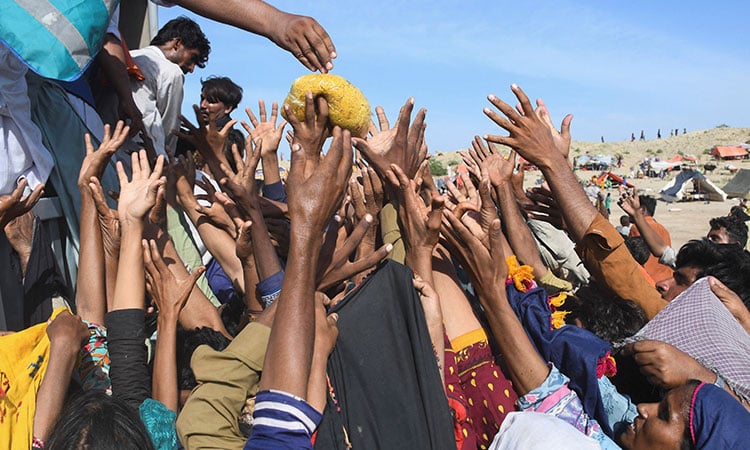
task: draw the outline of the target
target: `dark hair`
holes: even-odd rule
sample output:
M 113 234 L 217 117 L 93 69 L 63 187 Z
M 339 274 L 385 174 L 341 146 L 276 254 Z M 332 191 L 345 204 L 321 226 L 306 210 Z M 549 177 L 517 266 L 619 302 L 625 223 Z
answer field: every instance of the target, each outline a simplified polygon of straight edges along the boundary
M 644 195 L 639 195 L 639 201 L 641 206 L 645 211 L 647 216 L 654 216 L 656 207 L 656 199 L 650 196 Z
M 222 77 L 212 76 L 204 80 L 201 80 L 202 92 L 206 99 L 212 103 L 221 102 L 234 109 L 238 106 L 242 99 L 243 93 L 243 89 L 227 77 Z
M 118 398 L 107 395 L 101 392 L 89 391 L 69 402 L 62 411 L 45 444 L 45 448 L 51 450 L 65 449 L 74 450 L 84 448 L 110 450 L 128 449 L 139 450 L 152 450 L 153 446 L 150 438 L 137 412 L 126 403 Z
M 692 240 L 682 246 L 676 257 L 675 267 L 694 267 L 699 269 L 696 279 L 708 276 L 714 276 L 740 297 L 746 306 L 750 305 L 750 277 L 745 275 L 750 272 L 750 255 L 737 244 L 717 244 L 705 239 L 700 240 Z
M 573 323 L 575 319 L 579 319 L 583 327 L 607 342 L 613 342 L 633 335 L 641 329 L 647 322 L 646 316 L 642 308 L 632 301 L 623 299 L 603 285 L 592 283 L 580 288 L 575 295 L 568 296 L 562 309 L 571 312 L 566 318 L 566 323 Z
M 192 330 L 178 329 L 177 336 L 177 363 L 178 385 L 179 389 L 184 390 L 192 390 L 197 384 L 195 377 L 190 364 L 191 357 L 198 346 L 206 344 L 215 350 L 220 351 L 226 348 L 230 342 L 224 335 L 208 327 L 203 327 Z
M 738 219 L 744 222 L 750 220 L 750 217 L 746 212 L 745 208 L 739 205 L 735 205 L 730 209 L 730 213 L 729 215 Z
M 237 173 L 237 169 L 232 151 L 232 144 L 236 145 L 240 156 L 244 158 L 245 150 L 245 136 L 238 130 L 234 128 L 230 130 L 224 145 L 223 153 L 233 171 Z
M 680 450 L 696 450 L 692 440 L 691 431 L 691 422 L 690 424 L 691 417 L 690 412 L 691 404 L 687 402 L 687 405 L 683 405 L 682 415 L 687 418 L 684 431 L 680 445 Z M 696 388 L 701 384 L 701 381 L 694 379 L 689 379 L 685 384 L 685 386 L 692 386 L 692 392 L 694 393 Z M 692 399 L 692 395 L 688 398 Z
M 210 52 L 210 43 L 197 23 L 187 17 L 181 16 L 167 22 L 158 32 L 156 36 L 151 40 L 150 45 L 159 46 L 165 44 L 173 39 L 179 39 L 184 47 L 190 49 L 197 49 L 199 53 L 195 60 L 195 64 L 200 68 L 204 68 Z
M 710 219 L 710 230 L 720 230 L 721 228 L 725 228 L 730 240 L 730 243 L 734 243 L 739 244 L 743 249 L 747 243 L 748 237 L 748 226 L 741 220 L 734 216 L 730 215 L 728 216 L 723 216 Z
M 622 227 L 623 226 L 629 225 L 631 224 L 630 217 L 627 215 L 621 215 L 619 219 L 619 221 Z
M 639 265 L 645 264 L 651 254 L 649 247 L 645 240 L 641 235 L 636 237 L 625 237 L 625 244 L 633 257 Z

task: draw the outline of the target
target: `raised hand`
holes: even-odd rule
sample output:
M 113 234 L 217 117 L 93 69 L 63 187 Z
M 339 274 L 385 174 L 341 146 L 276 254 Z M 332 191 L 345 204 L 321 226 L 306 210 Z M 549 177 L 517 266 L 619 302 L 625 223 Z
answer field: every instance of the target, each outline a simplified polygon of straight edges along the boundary
M 391 130 L 382 108 L 376 108 L 381 128 L 379 133 L 373 125 L 370 129 L 372 137 L 366 140 L 358 138 L 353 138 L 354 144 L 363 156 L 383 179 L 393 163 L 399 166 L 408 178 L 414 178 L 427 153 L 427 148 L 424 141 L 425 122 L 426 110 L 423 108 L 418 111 L 413 122 L 410 124 L 412 111 L 414 106 L 414 99 L 410 97 L 400 111 L 397 126 Z
M 129 181 L 121 162 L 117 163 L 117 170 L 120 183 L 120 194 L 118 202 L 118 213 L 121 221 L 134 222 L 140 222 L 150 211 L 157 202 L 157 191 L 163 190 L 167 178 L 161 176 L 164 164 L 164 156 L 158 156 L 153 172 L 150 167 L 146 152 L 142 150 L 132 154 L 132 179 Z
M 292 146 L 299 145 L 305 156 L 306 162 L 307 160 L 305 177 L 309 176 L 316 168 L 320 162 L 322 149 L 326 140 L 331 134 L 331 124 L 329 120 L 328 103 L 323 96 L 313 97 L 312 92 L 307 92 L 305 98 L 305 120 L 301 122 L 291 110 L 290 105 L 284 103 L 285 114 L 293 130 L 291 135 L 292 141 Z
M 402 229 L 407 256 L 411 263 L 421 255 L 431 255 L 433 250 L 439 239 L 441 218 L 445 200 L 434 190 L 430 191 L 430 206 L 425 205 L 418 193 L 419 187 L 413 179 L 409 179 L 401 168 L 397 164 L 392 164 L 386 174 L 387 179 L 396 189 L 396 193 L 399 210 L 398 218 Z
M 708 280 L 711 290 L 719 299 L 746 331 L 750 334 L 750 312 L 741 299 L 736 293 L 715 277 L 709 276 Z
M 129 133 L 130 127 L 124 125 L 123 121 L 118 121 L 113 132 L 110 135 L 110 124 L 104 125 L 104 135 L 98 149 L 94 149 L 89 133 L 84 135 L 86 151 L 86 155 L 82 163 L 81 169 L 79 173 L 78 182 L 79 187 L 83 192 L 88 193 L 88 184 L 93 176 L 100 179 L 111 157 L 122 145 L 127 138 Z
M 516 152 L 512 150 L 511 151 L 507 159 L 500 154 L 496 153 L 488 156 L 482 163 L 482 169 L 485 170 L 493 187 L 498 188 L 510 182 L 514 172 L 516 157 Z
M 525 196 L 533 202 L 522 206 L 530 218 L 547 222 L 559 229 L 563 230 L 567 229 L 565 218 L 556 199 L 549 190 L 543 187 L 532 187 Z
M 259 121 L 250 107 L 245 109 L 252 126 L 242 120 L 241 124 L 248 134 L 247 140 L 252 140 L 256 146 L 260 146 L 261 140 L 263 143 L 262 152 L 262 156 L 270 154 L 275 155 L 282 137 L 284 129 L 287 124 L 286 120 L 282 120 L 277 127 L 278 111 L 278 103 L 273 101 L 270 118 L 268 118 L 264 99 L 259 99 Z M 250 148 L 249 142 L 245 147 Z
M 228 194 L 230 194 L 239 207 L 246 216 L 251 216 L 254 211 L 260 210 L 258 189 L 255 180 L 255 175 L 258 163 L 261 157 L 263 143 L 261 142 L 259 147 L 254 147 L 252 143 L 248 142 L 250 146 L 246 148 L 247 158 L 244 162 L 238 151 L 236 146 L 232 145 L 232 152 L 237 172 L 233 171 L 230 166 L 222 164 L 221 167 L 224 177 L 219 180 L 220 184 Z
M 97 211 L 99 223 L 101 229 L 103 246 L 106 255 L 111 258 L 117 258 L 119 254 L 121 238 L 120 224 L 118 211 L 109 208 L 105 199 L 102 187 L 97 178 L 92 178 L 89 184 L 89 188 Z
M 7 224 L 15 218 L 22 215 L 31 210 L 44 192 L 44 185 L 40 184 L 27 196 L 22 196 L 28 182 L 24 177 L 18 184 L 12 193 L 0 196 L 0 229 L 4 229 Z
M 318 274 L 318 290 L 323 292 L 373 267 L 385 258 L 392 249 L 392 244 L 386 244 L 376 251 L 360 257 L 352 263 L 349 258 L 355 251 L 373 222 L 373 217 L 368 214 L 357 225 L 341 246 L 335 249 L 330 258 L 321 258 L 321 263 L 328 262 L 327 267 L 319 267 Z M 332 223 L 330 232 L 336 232 L 335 227 Z M 330 241 L 335 245 L 335 239 Z M 322 253 L 326 253 L 325 249 Z
M 198 105 L 193 105 L 196 121 L 200 126 L 195 126 L 184 116 L 180 115 L 181 125 L 188 131 L 176 130 L 173 131 L 177 136 L 193 145 L 207 163 L 213 174 L 221 174 L 220 164 L 229 164 L 223 153 L 224 146 L 228 135 L 232 128 L 237 123 L 236 119 L 232 119 L 219 130 L 214 120 L 205 121 Z
M 191 273 L 181 272 L 176 275 L 170 270 L 164 261 L 154 240 L 147 241 L 143 239 L 142 244 L 146 281 L 146 288 L 159 311 L 160 315 L 167 316 L 176 323 L 179 314 L 187 302 L 194 285 L 201 274 L 205 272 L 205 267 L 201 266 L 195 269 Z
M 549 125 L 549 117 L 536 113 L 528 98 L 521 88 L 514 84 L 510 87 L 520 102 L 520 108 L 517 110 L 493 95 L 489 95 L 488 100 L 504 114 L 501 115 L 491 108 L 485 108 L 484 113 L 499 126 L 509 132 L 509 136 L 489 135 L 483 136 L 487 141 L 506 145 L 513 148 L 527 160 L 540 167 L 552 167 L 569 153 L 569 149 L 564 146 L 569 145 L 570 123 L 573 116 L 567 115 L 562 123 L 560 132 Z
M 623 211 L 627 213 L 629 216 L 634 217 L 640 212 L 640 201 L 639 196 L 632 192 L 626 191 L 625 190 L 618 201 L 618 204 Z
M 345 193 L 352 168 L 353 153 L 351 145 L 351 135 L 349 131 L 334 127 L 332 144 L 326 156 L 313 173 L 308 173 L 307 167 L 308 161 L 306 152 L 296 143 L 292 148 L 292 166 L 287 181 L 289 211 L 291 219 L 291 224 L 294 237 L 296 230 L 300 237 L 318 239 L 329 222 L 334 212 L 338 209 Z

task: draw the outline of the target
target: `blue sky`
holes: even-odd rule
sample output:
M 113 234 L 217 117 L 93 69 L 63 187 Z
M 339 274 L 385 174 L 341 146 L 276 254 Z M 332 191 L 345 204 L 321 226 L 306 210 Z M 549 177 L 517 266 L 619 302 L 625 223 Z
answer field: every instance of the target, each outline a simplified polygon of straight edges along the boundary
M 362 90 L 373 106 L 382 105 L 393 122 L 406 98 L 414 95 L 417 107 L 427 107 L 427 140 L 432 153 L 466 148 L 475 134 L 499 133 L 498 128 L 481 113 L 491 92 L 505 100 L 513 99 L 508 85 L 518 83 L 531 98 L 543 97 L 557 124 L 567 112 L 574 114 L 572 130 L 574 140 L 598 141 L 602 135 L 608 141 L 622 141 L 643 129 L 648 139 L 654 138 L 658 127 L 667 137 L 669 128 L 706 129 L 722 124 L 740 127 L 750 127 L 750 48 L 747 35 L 750 1 L 573 1 L 565 0 L 525 2 L 493 1 L 386 1 L 370 2 L 321 0 L 307 2 L 271 1 L 279 9 L 316 18 L 331 35 L 338 53 L 333 72 L 345 77 Z M 159 25 L 181 14 L 197 20 L 213 44 L 207 67 L 186 77 L 184 109 L 192 117 L 191 104 L 199 101 L 200 79 L 213 75 L 228 76 L 244 88 L 243 105 L 257 109 L 257 99 L 282 102 L 294 78 L 309 72 L 291 56 L 264 38 L 198 17 L 179 7 L 159 9 Z M 244 112 L 233 117 L 246 120 Z

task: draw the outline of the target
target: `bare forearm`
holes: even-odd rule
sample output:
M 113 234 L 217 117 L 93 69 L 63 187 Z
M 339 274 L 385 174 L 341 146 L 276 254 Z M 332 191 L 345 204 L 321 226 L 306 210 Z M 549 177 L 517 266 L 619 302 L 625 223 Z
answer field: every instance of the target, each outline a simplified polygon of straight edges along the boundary
M 256 296 L 256 289 L 257 285 L 260 281 L 258 277 L 254 255 L 250 255 L 250 256 L 241 261 L 243 270 L 244 282 L 244 293 L 243 295 L 244 301 L 248 309 L 252 311 L 258 311 L 262 309 L 262 306 Z
M 178 411 L 178 393 L 176 359 L 176 327 L 177 319 L 176 315 L 168 314 L 162 315 L 161 311 L 157 323 L 158 340 L 157 340 L 154 361 L 152 385 L 153 398 L 161 402 L 169 409 L 176 412 Z
M 112 310 L 127 309 L 143 309 L 145 298 L 145 277 L 143 267 L 143 261 L 141 241 L 143 233 L 143 224 L 139 222 L 128 223 L 122 222 L 122 229 L 120 255 Z
M 253 209 L 251 213 L 251 218 L 253 225 L 251 228 L 251 234 L 253 249 L 253 254 L 255 255 L 256 267 L 259 279 L 264 280 L 281 271 L 282 267 L 275 249 L 268 233 L 268 229 L 263 218 L 258 209 Z
M 277 155 L 274 151 L 274 153 L 263 155 L 261 159 L 262 163 L 264 182 L 265 185 L 273 184 L 281 181 L 279 173 L 278 159 Z
M 302 237 L 293 231 L 289 259 L 280 297 L 277 301 L 277 309 L 264 364 L 264 375 L 261 381 L 261 389 L 278 389 L 304 398 L 307 394 L 307 389 L 313 352 L 313 346 L 315 330 L 314 309 L 315 276 L 317 268 L 317 259 L 320 249 L 319 239 Z
M 525 264 L 530 265 L 533 269 L 535 278 L 540 278 L 545 275 L 548 269 L 544 264 L 537 249 L 533 236 L 526 223 L 517 204 L 510 185 L 506 183 L 496 188 L 496 193 L 500 201 L 500 205 L 505 228 L 510 245 L 514 254 Z
M 643 215 L 639 210 L 634 216 L 636 226 L 641 235 L 648 246 L 652 254 L 657 257 L 661 257 L 668 247 L 664 241 L 648 223 Z
M 106 298 L 104 253 L 101 232 L 96 209 L 88 187 L 84 186 L 80 188 L 81 194 L 80 243 L 78 275 L 77 277 L 76 302 L 77 309 L 82 318 L 91 322 L 102 324 L 107 308 Z
M 33 435 L 44 442 L 47 438 L 63 407 L 72 371 L 76 361 L 78 348 L 74 345 L 63 343 L 56 343 L 54 340 L 51 344 L 49 361 L 47 369 L 37 395 L 33 426 Z
M 544 176 L 550 186 L 550 190 L 554 194 L 565 219 L 570 234 L 576 242 L 580 242 L 598 213 L 581 187 L 575 175 L 570 168 L 565 158 L 561 155 L 556 154 L 550 158 L 549 164 L 541 168 Z
M 250 32 L 267 37 L 271 35 L 274 19 L 284 13 L 263 1 L 255 0 L 178 0 L 174 2 L 195 13 L 222 23 L 234 26 Z
M 549 374 L 549 368 L 534 347 L 514 312 L 510 306 L 503 288 L 498 288 L 484 295 L 480 294 L 480 300 L 486 311 L 492 333 L 497 342 L 504 357 L 513 386 L 519 396 L 524 395 L 542 384 Z

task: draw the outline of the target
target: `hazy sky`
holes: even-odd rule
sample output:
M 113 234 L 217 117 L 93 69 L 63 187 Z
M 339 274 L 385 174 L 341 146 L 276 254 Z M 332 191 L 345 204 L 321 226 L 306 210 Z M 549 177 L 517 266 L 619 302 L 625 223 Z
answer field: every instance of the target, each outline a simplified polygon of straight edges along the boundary
M 704 129 L 722 125 L 750 127 L 750 41 L 747 34 L 750 2 L 737 0 L 705 2 L 683 1 L 540 0 L 535 2 L 483 1 L 404 1 L 382 0 L 377 2 L 319 0 L 308 2 L 270 1 L 282 10 L 315 17 L 331 35 L 338 53 L 333 72 L 347 78 L 364 92 L 373 108 L 382 104 L 392 121 L 407 98 L 414 95 L 417 107 L 427 107 L 427 137 L 431 153 L 465 148 L 475 134 L 499 133 L 498 128 L 481 113 L 491 92 L 507 101 L 513 97 L 508 85 L 518 83 L 531 98 L 543 97 L 558 124 L 566 112 L 574 114 L 572 130 L 574 140 L 598 141 L 602 135 L 608 141 L 621 141 L 644 129 L 648 138 L 655 138 L 657 127 L 667 136 L 670 128 Z M 228 76 L 244 88 L 243 105 L 257 109 L 257 99 L 282 102 L 294 78 L 309 72 L 291 56 L 265 39 L 191 14 L 182 8 L 159 8 L 159 24 L 182 14 L 197 19 L 213 46 L 207 67 L 187 76 L 183 111 L 192 113 L 190 105 L 199 101 L 200 79 L 213 75 Z M 244 111 L 233 116 L 245 120 Z

